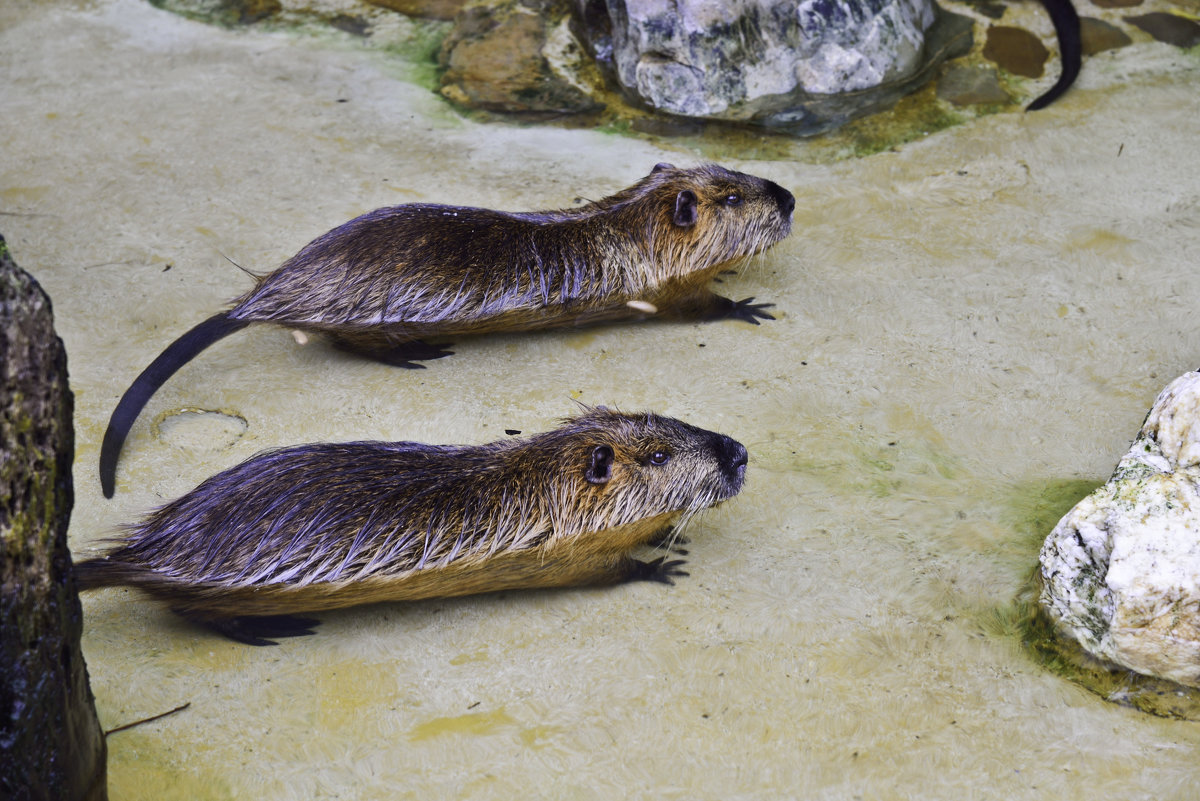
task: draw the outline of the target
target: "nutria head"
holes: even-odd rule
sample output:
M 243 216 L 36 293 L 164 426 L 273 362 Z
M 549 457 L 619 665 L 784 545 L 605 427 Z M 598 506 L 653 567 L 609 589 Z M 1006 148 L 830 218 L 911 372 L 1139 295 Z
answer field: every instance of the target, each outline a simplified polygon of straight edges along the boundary
M 663 163 L 657 165 L 649 175 L 612 199 L 624 198 L 645 217 L 647 243 L 654 261 L 668 276 L 710 271 L 767 249 L 787 236 L 791 230 L 795 199 L 792 193 L 772 181 L 713 165 L 685 168 Z
M 678 513 L 686 517 L 736 495 L 743 485 L 748 456 L 745 448 L 732 438 L 652 413 L 626 414 L 599 406 L 565 422 L 561 428 L 529 439 L 521 456 L 522 461 L 554 465 L 541 478 L 552 491 L 548 513 L 562 522 L 555 526 L 557 536 L 611 528 L 650 517 Z

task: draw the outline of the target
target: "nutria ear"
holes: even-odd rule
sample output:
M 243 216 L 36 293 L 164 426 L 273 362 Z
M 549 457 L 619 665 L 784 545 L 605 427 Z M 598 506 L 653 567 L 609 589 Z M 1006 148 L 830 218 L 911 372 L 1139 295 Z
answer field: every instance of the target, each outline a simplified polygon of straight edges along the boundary
M 674 169 L 674 165 L 669 163 L 664 162 L 656 164 L 652 170 L 651 174 L 653 174 L 666 170 Z
M 611 466 L 613 458 L 613 450 L 606 445 L 595 446 L 590 455 L 589 461 L 585 474 L 587 481 L 594 484 L 604 484 L 611 478 Z
M 690 190 L 682 190 L 677 194 L 673 219 L 675 224 L 681 227 L 689 227 L 695 224 L 697 219 L 697 202 L 696 195 Z

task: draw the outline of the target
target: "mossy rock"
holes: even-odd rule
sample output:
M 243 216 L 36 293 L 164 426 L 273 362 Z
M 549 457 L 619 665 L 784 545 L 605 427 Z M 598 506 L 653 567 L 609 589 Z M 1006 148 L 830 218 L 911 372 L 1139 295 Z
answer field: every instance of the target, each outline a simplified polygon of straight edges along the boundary
M 22 801 L 26 799 L 106 799 L 104 738 L 98 723 L 80 645 L 82 613 L 72 574 L 66 533 L 73 503 L 72 464 L 74 454 L 73 399 L 68 386 L 65 349 L 54 331 L 50 301 L 36 281 L 16 265 L 0 237 L 0 380 L 8 390 L 0 400 L 0 637 L 0 798 Z

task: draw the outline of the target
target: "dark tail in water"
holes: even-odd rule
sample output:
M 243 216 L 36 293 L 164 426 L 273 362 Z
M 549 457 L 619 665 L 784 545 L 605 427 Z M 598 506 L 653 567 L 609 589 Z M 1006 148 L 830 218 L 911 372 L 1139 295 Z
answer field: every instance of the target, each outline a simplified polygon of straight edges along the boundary
M 1069 88 L 1076 78 L 1080 70 L 1082 57 L 1081 24 L 1071 0 L 1041 0 L 1052 21 L 1059 44 L 1061 65 L 1061 73 L 1059 79 L 1049 90 L 1029 104 L 1026 110 L 1031 111 L 1043 108 L 1051 104 Z
M 116 465 L 124 442 L 130 429 L 148 400 L 176 371 L 212 344 L 248 325 L 249 321 L 230 318 L 226 311 L 209 318 L 193 328 L 167 347 L 137 378 L 123 396 L 111 416 L 101 449 L 99 468 L 103 494 L 107 499 L 114 494 Z
M 121 562 L 104 558 L 92 558 L 76 563 L 73 568 L 78 590 L 83 591 L 105 587 L 132 584 L 136 572 L 128 566 Z

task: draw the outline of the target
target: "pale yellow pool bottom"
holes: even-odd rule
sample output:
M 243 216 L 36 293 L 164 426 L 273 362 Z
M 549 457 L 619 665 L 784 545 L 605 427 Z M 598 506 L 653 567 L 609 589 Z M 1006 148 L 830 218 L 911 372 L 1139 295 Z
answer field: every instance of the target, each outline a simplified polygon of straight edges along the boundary
M 751 451 L 747 490 L 690 527 L 689 577 L 672 588 L 653 584 L 370 607 L 323 615 L 318 635 L 255 650 L 190 627 L 131 590 L 86 596 L 84 647 L 103 725 L 110 727 L 190 702 L 189 710 L 109 739 L 112 799 L 988 799 L 1192 798 L 1200 778 L 1200 727 L 1116 707 L 1036 666 L 1002 623 L 1055 516 L 1109 474 L 1160 387 L 1200 361 L 1196 80 L 1200 63 L 1161 44 L 1088 60 L 1080 87 L 1047 112 L 998 115 L 871 158 L 818 167 L 795 160 L 724 162 L 782 183 L 798 196 L 795 234 L 720 289 L 777 303 L 776 323 L 642 326 L 459 341 L 454 357 L 408 372 L 354 360 L 316 343 L 300 348 L 284 329 L 250 328 L 203 354 L 154 397 L 127 444 L 113 501 L 102 500 L 95 469 L 102 428 L 121 391 L 168 342 L 249 286 L 236 266 L 267 271 L 324 230 L 376 206 L 419 200 L 522 209 L 563 206 L 621 189 L 662 160 L 693 164 L 701 156 L 670 144 L 590 132 L 467 122 L 393 72 L 382 55 L 274 34 L 223 31 L 162 13 L 136 0 L 36 3 L 22 0 L 1 9 L 0 226 L 15 256 L 51 293 L 77 399 L 76 507 L 70 538 L 77 553 L 95 547 L 119 525 L 262 448 L 305 441 L 379 438 L 474 443 L 547 428 L 581 402 L 654 409 L 739 438 Z M 227 417 L 175 414 L 186 409 L 221 410 Z

